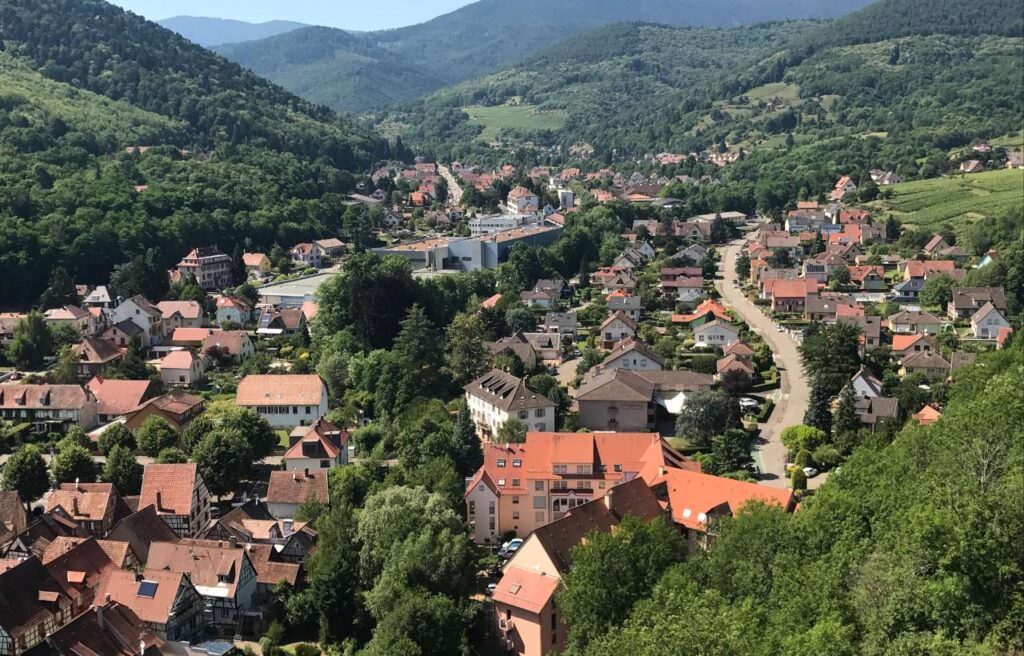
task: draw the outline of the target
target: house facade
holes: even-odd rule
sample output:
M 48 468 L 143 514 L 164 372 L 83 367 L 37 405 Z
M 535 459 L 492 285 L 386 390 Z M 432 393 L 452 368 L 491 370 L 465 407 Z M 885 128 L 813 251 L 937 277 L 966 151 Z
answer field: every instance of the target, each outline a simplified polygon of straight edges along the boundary
M 153 463 L 145 466 L 141 491 L 139 497 L 138 507 L 143 508 L 153 504 L 158 516 L 180 537 L 196 536 L 210 522 L 210 494 L 198 471 L 196 463 L 166 464 Z
M 236 398 L 236 406 L 252 409 L 267 420 L 275 428 L 291 428 L 311 425 L 326 414 L 328 410 L 328 394 L 325 382 L 317 375 L 248 375 L 239 383 Z
M 54 432 L 65 433 L 70 426 L 75 425 L 87 430 L 96 426 L 98 422 L 98 408 L 95 396 L 89 391 L 78 385 L 38 385 L 0 385 L 0 418 L 17 423 L 30 423 L 33 432 L 40 433 Z
M 466 401 L 479 436 L 485 440 L 492 439 L 509 419 L 516 418 L 526 423 L 529 430 L 545 431 L 554 429 L 556 420 L 556 404 L 542 395 L 534 392 L 527 387 L 525 380 L 495 369 L 473 381 L 464 388 Z
M 178 264 L 171 280 L 184 280 L 190 277 L 194 277 L 199 285 L 205 290 L 212 291 L 223 289 L 233 284 L 232 262 L 231 258 L 223 253 L 215 246 L 194 248 Z

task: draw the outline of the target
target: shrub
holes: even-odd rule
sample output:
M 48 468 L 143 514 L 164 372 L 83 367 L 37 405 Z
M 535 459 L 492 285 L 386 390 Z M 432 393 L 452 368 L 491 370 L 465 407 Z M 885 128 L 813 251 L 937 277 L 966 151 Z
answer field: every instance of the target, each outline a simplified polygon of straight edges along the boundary
M 796 455 L 793 462 L 797 465 L 797 468 L 801 468 L 809 466 L 812 464 L 812 460 L 811 455 L 809 451 L 805 449 L 801 449 Z
M 807 489 L 807 478 L 802 469 L 798 467 L 799 468 L 794 469 L 791 475 L 791 479 L 792 489 L 798 491 L 803 491 Z
M 321 650 L 315 645 L 307 643 L 301 643 L 295 646 L 294 651 L 295 656 L 321 656 Z
M 826 469 L 830 469 L 838 465 L 841 461 L 842 457 L 838 449 L 830 445 L 823 445 L 815 450 L 812 457 L 815 463 Z

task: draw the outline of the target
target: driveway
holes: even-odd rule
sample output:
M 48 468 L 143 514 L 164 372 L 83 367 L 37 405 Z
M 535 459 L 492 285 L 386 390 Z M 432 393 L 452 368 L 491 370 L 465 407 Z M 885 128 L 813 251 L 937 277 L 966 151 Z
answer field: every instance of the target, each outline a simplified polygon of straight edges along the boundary
M 772 350 L 781 378 L 781 393 L 769 420 L 759 425 L 762 437 L 755 449 L 755 459 L 761 463 L 763 484 L 779 487 L 789 486 L 785 473 L 786 449 L 781 441 L 781 431 L 790 425 L 801 424 L 809 402 L 809 390 L 802 368 L 796 342 L 788 333 L 777 333 L 775 325 L 762 311 L 745 297 L 741 290 L 733 287 L 732 283 L 738 278 L 735 272 L 735 264 L 742 242 L 738 241 L 720 249 L 721 260 L 724 266 L 723 279 L 716 282 L 716 286 L 723 300 L 742 317 L 750 327 L 760 335 Z

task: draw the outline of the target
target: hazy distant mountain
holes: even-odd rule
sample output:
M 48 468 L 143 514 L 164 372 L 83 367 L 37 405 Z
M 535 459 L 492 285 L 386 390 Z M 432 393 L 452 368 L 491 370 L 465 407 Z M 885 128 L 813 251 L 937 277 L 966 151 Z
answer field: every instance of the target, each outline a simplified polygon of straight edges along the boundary
M 336 50 L 323 50 L 324 38 L 318 38 L 308 47 L 315 55 L 303 53 L 301 38 L 267 40 L 241 48 L 220 49 L 225 56 L 256 71 L 292 91 L 342 111 L 357 111 L 384 107 L 444 86 L 496 71 L 542 49 L 589 30 L 619 22 L 641 21 L 676 26 L 734 26 L 778 19 L 838 17 L 866 5 L 870 0 L 720 0 L 712 3 L 698 0 L 497 0 L 482 0 L 419 25 L 354 35 L 355 41 L 347 41 L 339 36 Z M 374 66 L 351 66 L 351 56 L 364 57 L 368 47 L 374 47 L 373 60 L 407 68 L 417 87 L 396 90 L 388 86 L 392 77 L 378 77 Z M 376 85 L 381 92 L 372 98 L 354 96 L 344 88 L 367 88 Z M 280 50 L 276 63 L 270 68 L 268 64 Z
M 189 16 L 177 16 L 156 22 L 165 27 L 200 45 L 208 47 L 224 44 L 264 39 L 305 27 L 303 23 L 279 20 L 256 24 L 235 20 Z

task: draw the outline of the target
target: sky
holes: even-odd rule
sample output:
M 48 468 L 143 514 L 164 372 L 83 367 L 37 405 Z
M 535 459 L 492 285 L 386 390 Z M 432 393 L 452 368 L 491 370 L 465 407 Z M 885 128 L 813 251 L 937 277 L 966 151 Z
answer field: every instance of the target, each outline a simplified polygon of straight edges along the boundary
M 288 20 L 360 31 L 392 28 L 419 23 L 471 3 L 474 0 L 388 0 L 384 2 L 369 2 L 355 0 L 109 0 L 113 3 L 154 21 L 181 15 L 187 15 L 233 19 L 256 23 L 274 20 Z

